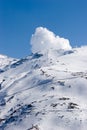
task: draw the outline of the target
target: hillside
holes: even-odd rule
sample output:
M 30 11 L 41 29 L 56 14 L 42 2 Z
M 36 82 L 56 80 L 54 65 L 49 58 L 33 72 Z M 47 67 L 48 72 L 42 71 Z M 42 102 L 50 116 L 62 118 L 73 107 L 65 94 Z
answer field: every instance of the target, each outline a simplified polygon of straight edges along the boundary
M 78 48 L 73 48 L 69 47 L 68 49 L 61 48 L 55 49 L 51 49 L 51 48 L 43 51 L 42 49 L 37 52 L 38 49 L 33 48 L 33 53 L 25 58 L 17 60 L 12 58 L 11 57 L 11 62 L 8 62 L 7 57 L 4 58 L 7 59 L 3 61 L 3 65 L 2 66 L 2 59 L 1 57 L 0 62 L 1 70 L 4 63 L 5 65 L 2 72 L 0 72 L 0 130 L 86 130 L 87 126 L 87 70 L 87 46 L 82 47 Z

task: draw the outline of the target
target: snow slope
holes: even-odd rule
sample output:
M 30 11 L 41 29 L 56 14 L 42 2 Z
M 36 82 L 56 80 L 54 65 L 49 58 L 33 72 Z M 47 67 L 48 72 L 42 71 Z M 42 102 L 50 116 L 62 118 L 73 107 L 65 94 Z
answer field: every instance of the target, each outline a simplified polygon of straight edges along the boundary
M 9 66 L 10 65 L 13 63 L 14 63 L 18 60 L 17 59 L 11 58 L 7 56 L 3 55 L 0 55 L 0 73 L 6 70 Z
M 20 59 L 14 59 L 0 54 L 0 130 L 86 130 L 87 128 L 87 72 L 87 46 L 82 47 L 78 48 L 72 48 L 70 44 L 69 40 L 60 37 L 55 35 L 54 33 L 47 29 L 42 27 L 38 27 L 32 37 L 31 36 L 32 53 L 30 56 Z
M 60 50 L 62 49 L 56 50 L 47 50 L 44 54 L 40 54 L 36 53 L 23 59 L 18 60 L 14 62 L 14 60 L 11 60 L 11 64 L 8 60 L 7 57 L 4 57 L 5 64 L 4 61 L 2 66 L 2 60 L 3 56 L 1 57 L 0 55 L 0 68 L 5 70 L 4 71 L 0 73 L 0 130 L 86 130 L 87 128 L 87 46 L 85 46 L 80 48 L 75 48 L 71 50 Z M 3 65 L 9 65 L 8 69 L 4 69 Z

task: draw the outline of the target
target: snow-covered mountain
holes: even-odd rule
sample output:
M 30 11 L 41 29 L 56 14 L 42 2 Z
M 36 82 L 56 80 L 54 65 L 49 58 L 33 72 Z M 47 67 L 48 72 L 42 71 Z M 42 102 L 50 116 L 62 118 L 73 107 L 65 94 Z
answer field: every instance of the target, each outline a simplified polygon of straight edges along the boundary
M 17 61 L 17 59 L 11 58 L 5 55 L 0 55 L 0 73 L 7 69 L 8 67 L 8 65 L 10 65 L 15 62 Z
M 17 60 L 12 59 L 12 57 L 10 61 L 7 57 L 4 57 L 3 63 L 2 65 L 2 60 L 3 56 L 0 56 L 0 64 L 1 70 L 3 65 L 4 65 L 3 70 L 0 74 L 0 130 L 86 130 L 87 128 L 87 46 L 82 47 L 78 48 L 73 48 L 73 50 L 70 46 L 68 49 L 61 48 L 57 48 L 53 49 L 52 48 L 48 49 L 48 48 L 44 49 L 44 51 L 39 49 L 35 49 L 35 45 L 33 48 L 33 54 L 25 58 Z M 33 37 L 35 36 L 36 38 L 36 34 L 34 34 Z M 34 40 L 33 43 L 31 44 L 34 44 Z M 41 31 L 40 34 L 41 36 Z M 8 66 L 7 68 L 5 67 Z

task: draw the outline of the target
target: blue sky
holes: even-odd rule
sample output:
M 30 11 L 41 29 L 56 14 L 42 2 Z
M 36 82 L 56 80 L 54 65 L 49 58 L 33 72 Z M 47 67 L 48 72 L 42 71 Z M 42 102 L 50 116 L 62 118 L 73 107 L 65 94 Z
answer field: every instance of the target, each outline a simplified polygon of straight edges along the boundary
M 47 27 L 48 29 L 52 31 L 56 34 L 62 37 L 67 38 L 69 39 L 72 46 L 77 46 L 86 45 L 87 43 L 87 35 L 86 37 L 87 31 L 87 0 L 0 0 L 0 53 L 3 54 L 13 57 L 18 58 L 24 57 L 30 54 L 31 53 L 30 48 L 30 44 L 29 44 L 32 33 L 34 33 L 35 28 L 39 26 Z

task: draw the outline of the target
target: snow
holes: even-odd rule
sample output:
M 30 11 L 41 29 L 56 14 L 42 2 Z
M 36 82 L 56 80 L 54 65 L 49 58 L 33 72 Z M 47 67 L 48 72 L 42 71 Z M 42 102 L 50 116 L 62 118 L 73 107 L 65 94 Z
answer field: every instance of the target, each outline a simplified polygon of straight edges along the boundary
M 8 64 L 11 64 L 17 61 L 17 59 L 11 58 L 7 56 L 3 55 L 0 55 L 0 72 L 2 72 L 2 71 L 7 69 L 8 68 Z
M 59 50 L 55 49 L 51 50 L 46 50 L 46 53 L 40 54 L 37 53 L 27 57 L 24 59 L 14 60 L 13 58 L 5 57 L 3 61 L 3 72 L 0 73 L 0 130 L 56 130 L 86 130 L 87 126 L 87 46 L 82 46 L 84 47 L 77 48 L 73 48 L 70 50 Z M 47 31 L 52 34 L 49 35 L 55 35 L 51 32 L 49 32 L 46 28 L 45 31 Z M 0 60 L 0 64 L 2 65 L 2 57 Z M 8 66 L 7 68 L 5 67 Z

